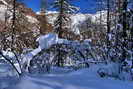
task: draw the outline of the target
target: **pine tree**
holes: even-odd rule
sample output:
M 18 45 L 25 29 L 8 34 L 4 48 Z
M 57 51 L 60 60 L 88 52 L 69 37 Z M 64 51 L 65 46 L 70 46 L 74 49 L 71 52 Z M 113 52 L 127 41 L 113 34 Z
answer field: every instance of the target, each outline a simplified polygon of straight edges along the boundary
M 76 9 L 77 11 L 77 8 L 71 5 L 69 0 L 57 0 L 54 2 L 54 6 L 59 12 L 59 14 L 55 22 L 54 27 L 55 27 L 54 30 L 58 35 L 59 38 L 62 38 L 64 36 L 62 35 L 65 30 L 68 30 L 67 26 L 68 28 L 67 24 L 70 20 L 69 16 L 67 15 L 70 14 L 71 14 L 75 12 Z M 59 66 L 63 66 L 64 62 L 64 58 L 63 60 L 62 56 L 63 55 L 60 48 L 62 47 L 59 45 L 58 46 L 58 53 L 57 57 L 58 55 L 57 62 L 58 67 Z
M 128 50 L 131 50 L 128 46 L 130 42 L 129 41 L 130 37 L 129 39 L 129 35 L 131 34 L 129 31 L 129 24 L 127 18 L 128 20 L 128 9 L 127 11 L 128 5 L 128 0 L 117 0 L 117 9 L 116 7 L 118 19 L 117 20 L 117 27 L 115 35 L 116 35 L 115 37 L 116 41 L 115 48 L 115 53 L 117 54 L 117 58 L 120 65 L 120 69 L 119 72 L 120 74 L 123 70 L 123 66 L 122 65 L 125 61 L 127 58 L 129 59 L 128 57 L 127 55 L 128 53 L 129 55 Z
M 70 20 L 69 16 L 67 15 L 73 13 L 77 10 L 77 8 L 71 5 L 69 0 L 57 0 L 54 2 L 54 6 L 59 12 L 59 14 L 56 20 L 54 26 L 55 24 L 55 29 L 54 29 L 56 33 L 57 31 L 58 36 L 62 38 L 62 34 L 66 28 L 65 28 L 67 24 Z
M 127 39 L 127 32 L 126 34 L 127 30 L 127 16 L 126 12 L 127 14 L 127 9 L 128 1 L 126 0 L 124 0 L 123 5 L 123 9 L 122 7 L 123 12 L 122 16 L 123 14 L 123 19 L 122 23 L 123 27 L 123 31 L 122 35 L 123 39 L 122 43 L 123 49 L 122 56 L 122 60 L 120 61 L 124 61 L 126 58 L 126 52 L 125 48 L 127 48 L 127 44 L 126 46 L 127 42 L 126 44 L 127 40 L 126 37 Z

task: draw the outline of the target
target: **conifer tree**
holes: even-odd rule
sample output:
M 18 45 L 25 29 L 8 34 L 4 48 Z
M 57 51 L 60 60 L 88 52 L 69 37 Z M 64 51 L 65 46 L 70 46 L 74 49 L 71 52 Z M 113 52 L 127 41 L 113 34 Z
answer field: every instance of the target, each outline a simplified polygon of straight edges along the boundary
M 127 30 L 127 9 L 128 1 L 126 0 L 123 1 L 123 6 L 122 11 L 123 9 L 122 13 L 123 12 L 122 14 L 123 20 L 122 22 L 123 28 L 122 38 L 123 37 L 122 41 L 123 39 L 122 43 L 123 49 L 122 56 L 122 60 L 123 62 L 126 58 L 126 52 L 125 48 L 127 48 L 127 44 L 126 46 L 127 42 L 126 44 L 127 38 L 126 40 L 127 36 L 127 32 L 126 34 Z
M 71 5 L 69 0 L 55 0 L 54 5 L 53 3 L 55 9 L 56 8 L 59 12 L 59 14 L 55 22 L 54 27 L 55 27 L 54 30 L 58 35 L 59 39 L 60 38 L 64 37 L 62 35 L 64 31 L 68 30 L 67 27 L 68 27 L 67 24 L 70 20 L 69 16 L 67 15 L 70 14 L 74 13 L 77 9 L 77 8 Z M 64 62 L 64 58 L 63 60 L 62 55 L 63 55 L 60 49 L 61 48 L 59 44 L 58 46 L 58 53 L 57 57 L 58 55 L 57 62 L 58 67 L 59 66 L 63 66 Z
M 54 26 L 55 24 L 55 29 L 54 27 L 55 32 L 57 32 L 59 37 L 63 38 L 62 37 L 62 34 L 65 29 L 67 22 L 71 20 L 70 19 L 68 15 L 69 14 L 70 14 L 74 13 L 77 9 L 77 8 L 71 5 L 69 0 L 56 0 L 54 3 L 54 8 L 56 8 L 59 12 L 59 14 L 56 20 Z

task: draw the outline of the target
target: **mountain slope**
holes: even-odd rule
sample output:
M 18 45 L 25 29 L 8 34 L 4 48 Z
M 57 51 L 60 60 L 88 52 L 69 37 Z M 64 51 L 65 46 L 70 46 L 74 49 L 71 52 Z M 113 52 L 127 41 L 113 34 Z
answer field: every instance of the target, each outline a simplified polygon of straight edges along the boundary
M 106 24 L 106 11 L 102 11 L 102 13 L 98 12 L 95 14 L 81 14 L 83 13 L 71 14 L 70 16 L 71 20 L 70 24 L 71 22 L 71 27 L 70 27 L 72 31 L 76 34 L 80 34 L 80 32 L 79 25 L 80 25 L 86 21 L 87 19 L 91 19 L 92 24 L 93 23 L 97 23 L 96 24 L 100 23 L 100 21 L 101 19 L 102 22 L 101 21 L 102 24 Z M 46 13 L 48 20 L 48 21 L 50 24 L 54 24 L 54 22 L 57 16 L 58 16 L 58 12 L 55 11 L 51 12 L 53 11 L 49 11 Z M 37 14 L 40 14 L 38 11 Z M 100 17 L 101 14 L 101 18 Z
M 17 39 L 18 41 L 16 41 L 20 48 L 32 48 L 35 47 L 35 39 L 40 35 L 42 34 L 46 34 L 53 31 L 54 27 L 54 22 L 57 16 L 58 16 L 58 12 L 54 11 L 47 11 L 47 13 L 43 14 L 39 12 L 35 13 L 32 10 L 32 9 L 26 7 L 23 3 L 17 2 L 16 5 L 17 6 L 16 9 L 16 31 Z M 92 37 L 95 38 L 94 40 L 100 37 L 94 37 L 93 32 L 97 30 L 98 31 L 97 28 L 99 28 L 103 31 L 99 31 L 101 32 L 105 32 L 105 29 L 101 29 L 99 25 L 100 21 L 100 17 L 101 17 L 99 12 L 95 13 L 97 14 L 84 14 L 80 13 L 74 14 L 69 14 L 69 16 L 71 19 L 70 23 L 69 21 L 68 24 L 68 28 L 70 28 L 66 31 L 64 31 L 64 38 L 66 38 L 72 40 L 93 39 L 92 38 Z M 4 34 L 5 36 L 11 33 L 12 29 L 11 29 L 12 11 L 12 1 L 14 0 L 0 0 L 0 23 L 1 29 L 0 27 L 0 32 L 4 32 Z M 103 11 L 102 14 L 101 23 L 104 24 L 106 23 L 106 11 Z M 2 44 L 3 36 L 4 38 L 3 33 L 0 33 L 1 40 L 0 38 L 0 40 L 2 46 L 5 42 L 5 40 Z M 97 32 L 96 35 L 99 34 L 99 32 Z M 19 42 L 20 41 L 24 42 L 23 43 Z M 28 47 L 25 47 L 25 43 L 26 45 Z M 44 19 L 47 17 L 47 20 Z M 34 46 L 31 47 L 31 45 L 34 45 Z M 91 35 L 91 36 L 89 35 L 90 33 Z M 34 37 L 34 41 L 33 39 Z M 19 44 L 21 43 L 21 45 Z M 101 34 L 103 33 L 100 33 Z
M 14 40 L 14 44 L 13 46 L 17 45 L 16 46 L 18 47 L 14 47 L 15 49 L 16 50 L 22 52 L 23 50 L 21 49 L 26 48 L 31 48 L 35 47 L 35 41 L 36 37 L 40 34 L 39 31 L 39 22 L 36 17 L 36 14 L 31 10 L 33 9 L 28 8 L 22 3 L 16 2 L 16 14 L 15 23 L 14 38 L 15 38 Z M 0 0 L 0 27 L 1 25 L 0 32 L 0 48 L 4 49 L 5 50 L 9 48 L 9 46 L 11 46 L 12 41 L 11 36 L 13 35 L 12 32 L 13 32 L 12 27 L 12 22 L 13 12 L 12 10 L 13 6 L 12 1 L 14 0 Z

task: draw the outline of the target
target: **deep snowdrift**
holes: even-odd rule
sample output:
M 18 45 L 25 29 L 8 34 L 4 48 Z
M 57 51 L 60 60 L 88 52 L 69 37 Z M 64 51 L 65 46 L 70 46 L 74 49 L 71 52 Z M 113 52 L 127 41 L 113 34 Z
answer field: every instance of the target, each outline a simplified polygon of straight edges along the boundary
M 95 70 L 97 70 L 98 67 L 97 66 L 93 66 L 93 67 L 88 69 L 84 69 L 77 71 L 66 74 L 59 74 L 61 73 L 55 74 L 39 75 L 26 75 L 21 78 L 16 85 L 12 85 L 11 87 L 11 85 L 7 88 L 5 89 L 132 89 L 133 85 L 132 82 L 123 81 L 110 79 L 103 79 L 98 76 Z M 0 87 L 3 86 L 5 86 L 1 84 L 4 84 L 3 82 L 0 82 Z M 0 89 L 2 89 L 1 87 Z M 6 85 L 6 82 L 5 84 Z

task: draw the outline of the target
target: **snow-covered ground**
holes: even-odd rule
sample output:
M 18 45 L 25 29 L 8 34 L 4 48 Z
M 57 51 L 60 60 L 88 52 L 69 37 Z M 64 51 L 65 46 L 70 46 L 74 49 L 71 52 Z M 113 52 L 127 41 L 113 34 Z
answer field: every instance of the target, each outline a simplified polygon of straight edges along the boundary
M 0 68 L 0 89 L 133 89 L 133 85 L 132 81 L 129 80 L 133 79 L 128 75 L 126 75 L 130 73 L 125 73 L 119 76 L 120 77 L 122 76 L 123 77 L 119 79 L 124 79 L 122 80 L 120 80 L 117 78 L 106 77 L 106 76 L 103 78 L 100 77 L 97 72 L 100 68 L 104 68 L 104 71 L 109 75 L 120 75 L 116 73 L 118 72 L 118 66 L 115 62 L 115 64 L 110 64 L 106 66 L 100 63 L 98 64 L 93 64 L 88 68 L 80 69 L 76 71 L 72 69 L 61 68 L 55 67 L 51 68 L 50 73 L 46 73 L 36 74 L 37 73 L 29 74 L 24 74 L 18 79 L 16 79 L 15 74 L 11 74 L 16 72 L 14 71 L 10 71 L 13 70 L 9 65 L 1 65 Z M 40 36 L 37 40 L 39 44 L 38 48 L 35 49 L 29 53 L 24 57 L 26 59 L 22 61 L 27 61 L 28 65 L 33 56 L 37 55 L 38 53 L 44 49 L 48 49 L 49 48 L 53 45 L 56 44 L 60 44 L 62 43 L 67 44 L 71 44 L 75 47 L 79 47 L 78 49 L 80 50 L 85 49 L 83 48 L 87 46 L 82 46 L 85 44 L 89 45 L 90 40 L 86 40 L 82 43 L 77 43 L 79 42 L 74 41 L 72 42 L 68 40 L 64 39 L 60 39 L 57 35 L 53 33 L 49 33 L 49 34 L 42 36 Z M 14 54 L 11 52 L 3 52 L 4 55 L 9 57 L 12 58 L 14 57 Z M 14 65 L 18 68 L 19 68 L 18 65 Z M 80 46 L 78 44 L 82 45 Z M 124 81 L 125 78 L 126 81 Z
M 106 78 L 101 78 L 97 75 L 96 71 L 98 67 L 97 66 L 93 66 L 93 67 L 80 70 L 68 73 L 60 74 L 60 72 L 59 72 L 55 74 L 55 73 L 39 75 L 32 75 L 28 74 L 23 76 L 18 80 L 10 78 L 5 78 L 5 80 L 2 78 L 0 78 L 0 89 L 132 89 L 133 87 L 133 83 L 129 81 L 125 81 L 117 80 Z
M 104 68 L 106 73 L 110 75 L 115 74 L 117 75 L 117 70 L 118 66 L 119 65 L 115 64 L 114 65 L 110 63 L 110 65 L 106 66 L 102 64 L 94 64 L 90 65 L 90 68 L 88 68 L 80 69 L 76 71 L 70 68 L 70 70 L 65 68 L 61 68 L 55 67 L 51 68 L 50 73 L 46 73 L 36 74 L 37 73 L 29 74 L 24 74 L 18 79 L 16 79 L 15 74 L 12 74 L 16 72 L 14 71 L 10 71 L 12 70 L 10 66 L 6 65 L 1 65 L 0 68 L 0 89 L 133 89 L 133 85 L 132 81 L 129 80 L 133 79 L 128 75 L 126 75 L 130 73 L 126 73 L 122 74 L 125 76 L 119 75 L 121 76 L 127 81 L 121 80 L 120 80 L 117 78 L 106 77 L 106 76 L 103 78 L 100 77 L 97 72 L 100 68 Z M 71 41 L 64 39 L 59 39 L 57 35 L 53 33 L 49 33 L 49 34 L 42 36 L 40 36 L 37 40 L 39 44 L 38 48 L 37 48 L 29 53 L 25 56 L 25 61 L 29 61 L 26 63 L 30 64 L 29 63 L 33 56 L 34 56 L 44 49 L 47 49 L 54 44 L 59 44 L 63 43 L 68 44 L 72 43 Z M 4 55 L 6 55 L 10 54 L 9 57 L 14 57 L 14 55 L 12 53 L 8 52 L 9 53 L 4 52 Z M 86 40 L 84 44 L 91 42 L 88 40 Z M 73 45 L 74 46 L 75 46 L 79 44 L 75 42 Z M 83 47 L 85 47 L 83 46 L 81 47 L 79 47 L 79 49 Z M 18 68 L 18 65 L 14 65 Z M 88 43 L 87 45 L 89 45 Z M 28 59 L 30 60 L 27 60 Z

